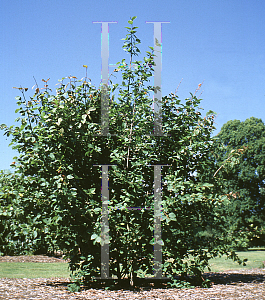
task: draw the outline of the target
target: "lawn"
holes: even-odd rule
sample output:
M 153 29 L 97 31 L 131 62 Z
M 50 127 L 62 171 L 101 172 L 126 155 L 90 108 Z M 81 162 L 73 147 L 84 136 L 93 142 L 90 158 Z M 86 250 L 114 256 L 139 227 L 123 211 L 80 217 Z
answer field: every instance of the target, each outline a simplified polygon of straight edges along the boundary
M 10 278 L 45 278 L 58 277 L 62 277 L 69 278 L 68 263 L 44 263 L 24 262 L 0 262 L 0 279 L 5 277 Z
M 210 260 L 210 265 L 212 273 L 213 272 L 220 272 L 228 270 L 252 269 L 255 268 L 264 268 L 265 260 L 265 251 L 259 250 L 250 250 L 252 251 L 236 252 L 238 254 L 239 258 L 243 260 L 245 258 L 247 258 L 246 266 L 240 265 L 238 263 L 234 262 L 230 259 L 226 259 L 226 256 L 222 256 L 221 258 L 217 258 Z
M 20 262 L 22 263 L 14 262 L 0 262 L 0 278 L 42 278 L 61 277 L 68 278 L 70 274 L 67 263 L 40 263 Z M 248 260 L 245 266 L 239 265 L 231 260 L 227 260 L 225 256 L 217 258 L 210 260 L 210 266 L 212 272 L 220 272 L 228 270 L 252 269 L 255 268 L 264 268 L 265 260 L 265 250 L 250 250 L 252 251 L 237 252 L 237 253 L 241 259 L 247 258 Z M 208 272 L 207 268 L 205 271 Z

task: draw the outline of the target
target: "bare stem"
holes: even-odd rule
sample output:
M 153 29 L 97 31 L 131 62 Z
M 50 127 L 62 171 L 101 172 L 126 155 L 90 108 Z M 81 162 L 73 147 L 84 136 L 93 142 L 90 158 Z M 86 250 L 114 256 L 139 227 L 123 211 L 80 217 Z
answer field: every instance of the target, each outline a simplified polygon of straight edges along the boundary
M 233 155 L 233 154 L 227 158 L 224 162 L 218 169 L 213 176 L 214 177 L 215 177 L 217 173 L 221 170 L 222 167 L 224 167 L 226 161 L 230 159 Z

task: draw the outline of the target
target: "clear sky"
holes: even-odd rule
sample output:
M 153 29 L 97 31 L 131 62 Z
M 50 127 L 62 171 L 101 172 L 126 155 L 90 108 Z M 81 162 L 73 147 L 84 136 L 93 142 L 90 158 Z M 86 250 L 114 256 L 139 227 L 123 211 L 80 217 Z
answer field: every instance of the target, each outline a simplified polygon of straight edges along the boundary
M 167 21 L 171 23 L 162 25 L 162 96 L 174 91 L 182 80 L 177 92 L 181 99 L 189 98 L 189 92 L 194 92 L 199 84 L 203 82 L 202 88 L 201 103 L 205 113 L 210 109 L 218 113 L 216 120 L 216 135 L 227 121 L 237 119 L 242 121 L 253 116 L 265 120 L 265 0 L 209 0 L 205 1 L 185 0 L 135 0 L 131 1 L 119 0 L 34 0 L 1 0 L 0 7 L 0 124 L 4 123 L 9 126 L 19 124 L 14 120 L 21 115 L 15 113 L 17 106 L 15 97 L 22 94 L 12 87 L 28 87 L 28 97 L 33 95 L 34 76 L 41 87 L 43 83 L 42 79 L 49 79 L 49 86 L 54 92 L 59 79 L 72 75 L 80 79 L 85 75 L 84 64 L 88 65 L 88 76 L 97 88 L 101 82 L 101 24 L 93 24 L 92 21 L 117 21 L 118 23 L 109 25 L 109 63 L 114 64 L 129 56 L 122 49 L 123 39 L 127 33 L 125 27 L 130 16 L 138 16 L 134 23 L 138 28 L 137 34 L 141 41 L 141 60 L 149 46 L 154 46 L 153 35 L 153 24 L 146 24 L 146 21 Z M 7 145 L 12 141 L 0 132 L 0 169 L 11 169 L 10 165 L 17 152 Z M 110 73 L 114 69 L 110 67 Z

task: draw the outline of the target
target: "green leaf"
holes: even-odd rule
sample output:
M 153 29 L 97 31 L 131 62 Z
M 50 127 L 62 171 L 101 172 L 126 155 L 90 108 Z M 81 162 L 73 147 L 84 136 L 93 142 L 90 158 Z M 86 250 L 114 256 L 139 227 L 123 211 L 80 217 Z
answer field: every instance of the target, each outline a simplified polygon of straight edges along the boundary
M 94 211 L 96 213 L 101 213 L 102 209 L 100 208 L 95 208 Z
M 209 110 L 206 114 L 206 116 L 213 114 L 213 115 L 217 115 L 217 113 L 211 110 Z
M 52 160 L 55 160 L 55 155 L 53 153 L 49 153 L 51 154 L 49 155 Z
M 94 233 L 91 237 L 91 240 L 93 240 L 97 238 L 98 236 L 98 235 Z
M 168 214 L 170 215 L 168 215 L 170 219 L 170 220 L 175 221 L 177 221 L 176 216 L 172 211 L 171 213 Z

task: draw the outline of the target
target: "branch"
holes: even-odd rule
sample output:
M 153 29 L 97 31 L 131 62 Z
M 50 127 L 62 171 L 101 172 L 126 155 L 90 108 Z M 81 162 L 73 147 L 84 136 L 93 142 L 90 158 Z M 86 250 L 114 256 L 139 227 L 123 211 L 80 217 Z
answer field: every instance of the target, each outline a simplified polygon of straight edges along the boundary
M 216 174 L 220 171 L 222 167 L 224 167 L 225 164 L 227 160 L 228 160 L 235 154 L 240 154 L 236 152 L 234 153 L 228 157 L 215 173 L 213 176 L 214 178 Z M 236 149 L 241 152 L 242 155 L 242 152 L 246 149 Z M 233 152 L 234 152 L 234 150 L 230 151 Z
M 128 166 L 129 156 L 130 146 L 132 134 L 133 123 L 133 119 L 135 111 L 135 101 L 134 99 L 133 113 L 131 125 L 129 139 L 129 143 L 127 157 L 127 168 L 128 170 Z

